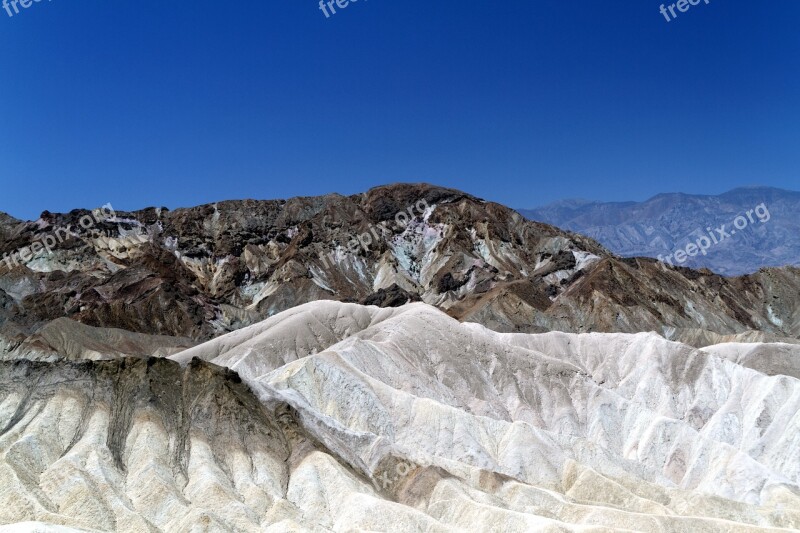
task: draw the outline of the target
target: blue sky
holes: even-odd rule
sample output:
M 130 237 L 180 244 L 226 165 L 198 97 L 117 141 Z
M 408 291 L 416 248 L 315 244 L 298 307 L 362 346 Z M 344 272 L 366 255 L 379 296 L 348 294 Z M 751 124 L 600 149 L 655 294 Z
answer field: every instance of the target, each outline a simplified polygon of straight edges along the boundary
M 0 10 L 0 209 L 21 218 L 36 218 L 42 210 L 58 211 L 112 203 L 117 210 L 157 205 L 173 208 L 232 198 L 276 198 L 332 192 L 357 193 L 379 184 L 401 181 L 425 181 L 457 188 L 516 207 L 532 207 L 571 196 L 600 200 L 641 200 L 660 192 L 719 193 L 739 185 L 761 184 L 800 190 L 800 2 L 794 0 L 702 2 L 669 24 L 659 12 L 660 0 L 582 1 L 548 0 L 491 2 L 487 0 L 360 0 L 326 20 L 315 0 L 208 2 L 56 0 L 38 2 L 10 18 Z

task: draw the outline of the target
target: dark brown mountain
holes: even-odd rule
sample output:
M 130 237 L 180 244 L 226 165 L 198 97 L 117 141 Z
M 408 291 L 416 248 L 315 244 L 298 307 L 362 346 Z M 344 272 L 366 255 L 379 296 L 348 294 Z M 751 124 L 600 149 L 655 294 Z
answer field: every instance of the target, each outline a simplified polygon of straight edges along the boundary
M 731 338 L 800 338 L 800 271 L 796 268 L 771 269 L 738 278 L 727 278 L 705 271 L 665 268 L 651 259 L 619 259 L 588 238 L 528 220 L 509 208 L 454 190 L 422 184 L 383 186 L 354 196 L 335 195 L 267 201 L 230 201 L 184 209 L 149 208 L 131 213 L 76 210 L 66 214 L 43 213 L 37 222 L 21 222 L 5 216 L 0 221 L 0 351 L 8 353 L 49 322 L 65 318 L 88 326 L 119 329 L 145 335 L 168 335 L 201 341 L 261 320 L 298 304 L 325 299 L 394 306 L 417 299 L 439 307 L 458 319 L 479 322 L 500 331 L 652 331 L 699 345 Z M 35 242 L 53 244 L 49 251 Z M 137 346 L 152 343 L 137 338 Z

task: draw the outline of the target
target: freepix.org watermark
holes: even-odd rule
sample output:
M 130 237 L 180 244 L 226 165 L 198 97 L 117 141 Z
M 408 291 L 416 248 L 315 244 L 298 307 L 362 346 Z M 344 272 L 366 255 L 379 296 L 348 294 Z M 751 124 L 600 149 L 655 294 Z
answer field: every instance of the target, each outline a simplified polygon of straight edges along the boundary
M 34 4 L 40 3 L 45 0 L 2 0 L 2 6 L 4 10 L 5 10 L 9 17 L 13 17 L 15 14 L 19 14 L 21 12 L 20 8 L 24 9 L 28 9 Z M 48 2 L 53 0 L 47 0 Z
M 329 18 L 337 13 L 336 8 L 343 9 L 347 8 L 351 3 L 355 3 L 359 1 L 359 0 L 320 0 L 319 5 L 319 9 L 322 11 L 326 18 Z M 360 0 L 366 2 L 368 0 Z
M 673 261 L 683 265 L 689 258 L 701 255 L 706 256 L 711 248 L 727 240 L 757 221 L 763 224 L 769 221 L 771 217 L 769 210 L 764 202 L 757 206 L 736 217 L 729 228 L 726 223 L 717 228 L 707 227 L 705 233 L 701 230 L 695 232 L 691 235 L 702 234 L 693 242 L 689 242 L 684 248 L 666 256 L 659 255 L 658 260 L 663 264 L 667 264 L 674 267 Z
M 665 18 L 667 22 L 670 22 L 678 17 L 679 13 L 686 13 L 691 7 L 696 6 L 702 3 L 706 5 L 710 4 L 710 0 L 679 0 L 675 3 L 669 4 L 668 5 L 662 4 L 660 7 L 660 12 Z
M 81 232 L 88 231 L 98 224 L 115 217 L 116 213 L 110 203 L 81 217 L 76 228 L 72 226 L 60 226 L 49 232 L 41 235 L 28 246 L 19 249 L 11 253 L 4 253 L 0 264 L 4 264 L 10 269 L 29 262 L 43 252 L 50 254 L 56 246 L 73 236 L 80 236 Z
M 355 254 L 360 247 L 367 253 L 372 245 L 380 241 L 382 230 L 378 225 L 371 225 L 369 230 L 362 233 L 359 236 L 352 238 L 344 249 L 344 253 Z M 397 213 L 394 218 L 395 223 L 401 228 L 405 229 L 415 217 L 424 215 L 430 207 L 426 200 L 422 199 L 406 209 Z M 340 254 L 339 250 L 335 249 L 325 255 L 319 255 L 323 265 L 326 268 L 337 263 L 337 258 Z M 326 219 L 329 217 L 326 216 L 322 223 L 327 224 Z

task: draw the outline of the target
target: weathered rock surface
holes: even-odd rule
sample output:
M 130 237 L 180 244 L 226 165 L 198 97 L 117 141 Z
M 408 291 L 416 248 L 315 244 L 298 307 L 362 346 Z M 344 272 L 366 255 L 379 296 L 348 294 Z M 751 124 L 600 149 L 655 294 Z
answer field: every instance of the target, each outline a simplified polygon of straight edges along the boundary
M 423 302 L 385 309 L 329 301 L 310 303 L 165 359 L 126 358 L 110 361 L 0 362 L 0 522 L 104 531 L 355 531 L 491 531 L 727 531 L 792 530 L 800 527 L 800 379 L 748 367 L 748 356 L 735 345 L 699 350 L 649 334 L 503 334 L 457 321 Z M 800 361 L 779 351 L 780 363 L 796 374 Z M 757 348 L 770 356 L 770 344 Z
M 620 259 L 587 238 L 528 221 L 514 211 L 456 191 L 423 185 L 396 185 L 358 195 L 222 203 L 188 209 L 117 213 L 45 250 L 0 264 L 0 531 L 507 531 L 747 531 L 800 529 L 800 268 L 778 268 L 736 278 L 686 269 L 665 269 L 651 259 Z M 85 210 L 62 215 L 45 212 L 36 223 L 0 216 L 0 254 L 15 252 L 89 215 Z
M 75 230 L 49 253 L 43 248 L 26 260 L 0 261 L 0 346 L 14 347 L 49 323 L 63 317 L 93 327 L 202 341 L 259 321 L 303 303 L 327 299 L 393 306 L 420 299 L 463 321 L 475 321 L 502 332 L 573 331 L 635 332 L 651 331 L 699 346 L 736 338 L 789 342 L 800 337 L 800 268 L 771 269 L 738 278 L 726 278 L 707 271 L 665 269 L 651 259 L 619 259 L 588 238 L 529 221 L 512 210 L 457 191 L 425 185 L 393 185 L 348 197 L 338 195 L 275 201 L 232 201 L 186 209 L 147 209 L 131 213 L 115 213 L 85 231 L 78 224 L 89 212 L 77 210 L 64 215 L 45 213 L 36 222 L 0 221 L 0 254 L 13 254 L 63 227 Z M 65 326 L 59 321 L 50 330 Z
M 191 339 L 159 335 L 149 335 L 110 328 L 98 328 L 85 325 L 66 318 L 60 318 L 47 323 L 28 337 L 17 332 L 16 336 L 11 332 L 0 333 L 4 348 L 0 348 L 0 360 L 26 359 L 42 361 L 47 360 L 53 361 L 61 359 L 78 360 L 86 359 L 91 360 L 112 359 L 126 357 L 165 357 L 184 350 L 196 344 Z

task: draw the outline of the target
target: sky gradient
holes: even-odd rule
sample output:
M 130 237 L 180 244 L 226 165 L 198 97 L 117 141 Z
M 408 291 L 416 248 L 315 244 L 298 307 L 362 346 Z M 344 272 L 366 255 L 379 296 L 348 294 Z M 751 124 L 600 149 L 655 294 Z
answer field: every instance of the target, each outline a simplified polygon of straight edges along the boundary
M 738 186 L 761 184 L 800 191 L 800 4 L 797 0 L 703 2 L 668 24 L 655 0 L 596 1 L 360 0 L 327 19 L 313 0 L 208 2 L 56 0 L 38 2 L 10 18 L 0 9 L 0 211 L 31 220 L 44 210 L 61 211 L 110 203 L 119 211 L 160 205 L 172 208 L 236 198 L 268 199 L 333 192 L 356 193 L 382 183 L 424 181 L 460 189 L 516 208 L 533 207 L 561 199 L 642 200 L 661 192 L 720 193 Z

